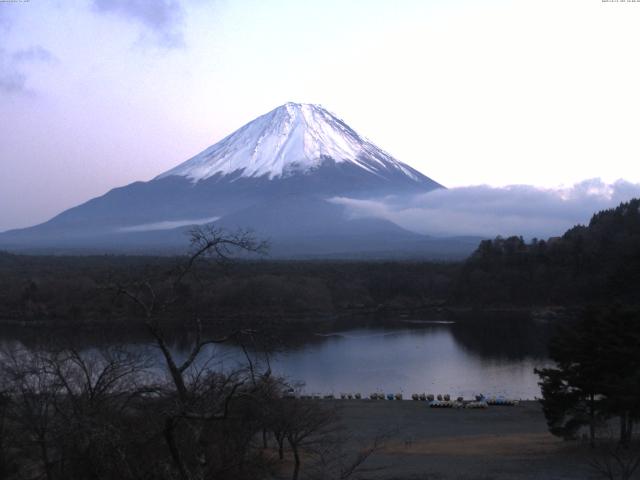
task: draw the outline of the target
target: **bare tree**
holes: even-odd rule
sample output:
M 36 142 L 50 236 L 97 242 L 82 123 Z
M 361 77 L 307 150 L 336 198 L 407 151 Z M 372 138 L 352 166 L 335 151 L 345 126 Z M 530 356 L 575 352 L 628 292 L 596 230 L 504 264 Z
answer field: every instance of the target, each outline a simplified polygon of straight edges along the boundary
M 382 433 L 376 436 L 369 442 L 365 442 L 358 445 L 358 440 L 338 429 L 335 434 L 323 436 L 322 440 L 314 450 L 316 459 L 310 477 L 314 480 L 346 480 L 352 478 L 359 478 L 361 474 L 369 473 L 374 470 L 381 470 L 377 469 L 366 468 L 366 464 L 370 457 L 383 448 L 392 433 Z
M 9 478 L 17 472 L 18 468 L 16 432 L 11 428 L 9 416 L 11 405 L 11 398 L 8 392 L 4 390 L 0 392 L 0 478 Z
M 611 442 L 601 445 L 591 458 L 588 464 L 594 472 L 603 478 L 610 480 L 630 480 L 633 476 L 640 466 L 640 444 L 636 443 L 631 443 L 627 446 L 616 444 Z
M 128 286 L 119 284 L 115 286 L 117 292 L 129 298 L 141 310 L 145 325 L 162 353 L 180 401 L 186 407 L 189 403 L 189 394 L 185 380 L 185 372 L 191 367 L 202 350 L 207 345 L 227 342 L 240 332 L 219 338 L 203 339 L 201 317 L 194 317 L 196 338 L 189 353 L 184 361 L 177 363 L 169 347 L 161 322 L 162 316 L 177 299 L 179 290 L 188 275 L 193 273 L 199 261 L 212 256 L 218 261 L 225 261 L 235 252 L 265 253 L 267 247 L 266 243 L 257 241 L 249 231 L 240 231 L 231 234 L 211 226 L 195 227 L 191 232 L 191 252 L 184 264 L 175 270 L 169 291 L 162 299 L 150 281 L 141 282 Z M 218 414 L 210 413 L 213 417 Z
M 325 407 L 315 401 L 311 401 L 291 399 L 282 399 L 287 403 L 286 414 L 286 423 L 285 436 L 294 456 L 294 468 L 292 474 L 292 480 L 297 480 L 299 477 L 302 459 L 302 454 L 305 449 L 309 449 L 330 433 L 329 427 L 335 427 L 336 415 L 335 410 Z
M 153 386 L 147 383 L 145 374 L 148 363 L 140 354 L 116 347 L 96 351 L 92 350 L 81 352 L 72 348 L 43 353 L 46 373 L 54 376 L 62 387 L 56 407 L 60 422 L 57 429 L 59 433 L 56 447 L 65 463 L 65 469 L 60 472 L 60 478 L 90 476 L 98 479 L 109 471 L 111 475 L 117 472 L 122 478 L 132 478 L 142 466 L 127 454 L 132 444 L 140 440 L 138 435 L 128 436 L 126 431 L 139 415 L 140 404 L 145 395 L 155 392 Z
M 144 370 L 138 355 L 121 350 L 79 352 L 72 349 L 58 349 L 51 351 L 32 351 L 20 348 L 4 352 L 2 358 L 2 377 L 8 388 L 4 397 L 10 429 L 20 440 L 14 448 L 20 452 L 20 468 L 14 473 L 22 475 L 26 470 L 31 478 L 102 478 L 101 472 L 121 472 L 120 478 L 135 478 L 131 470 L 139 469 L 133 458 L 125 453 L 127 442 L 121 441 L 133 418 L 137 416 L 132 404 L 140 399 L 143 389 L 134 379 Z M 129 437 L 132 441 L 138 437 Z
M 245 384 L 246 378 L 238 373 L 224 375 L 196 364 L 205 346 L 240 338 L 243 332 L 239 331 L 217 338 L 204 338 L 201 319 L 198 315 L 193 319 L 196 337 L 185 359 L 178 363 L 169 346 L 162 320 L 179 296 L 179 292 L 188 276 L 194 274 L 198 264 L 209 256 L 218 261 L 225 261 L 235 254 L 243 252 L 263 254 L 267 247 L 266 243 L 257 241 L 249 231 L 229 233 L 211 226 L 194 228 L 191 232 L 191 252 L 184 263 L 173 272 L 168 291 L 160 293 L 149 280 L 132 285 L 119 285 L 115 287 L 118 293 L 130 299 L 140 310 L 145 325 L 163 356 L 175 395 L 175 403 L 165 411 L 163 434 L 175 465 L 182 480 L 202 479 L 210 469 L 207 436 L 211 434 L 208 422 L 227 419 L 231 402 L 236 396 L 248 394 Z M 195 454 L 189 453 L 190 461 L 186 461 L 184 450 L 180 446 L 178 429 L 189 434 Z M 252 376 L 255 384 L 255 376 L 252 370 Z
M 40 355 L 29 352 L 24 349 L 13 349 L 3 353 L 2 366 L 2 376 L 9 388 L 7 393 L 12 400 L 11 419 L 18 427 L 22 435 L 21 441 L 23 445 L 22 451 L 29 462 L 38 465 L 38 470 L 44 473 L 44 477 L 48 480 L 54 480 L 54 470 L 60 459 L 58 453 L 54 447 L 58 442 L 56 425 L 59 419 L 58 410 L 56 406 L 62 387 L 58 378 L 47 371 L 45 359 Z

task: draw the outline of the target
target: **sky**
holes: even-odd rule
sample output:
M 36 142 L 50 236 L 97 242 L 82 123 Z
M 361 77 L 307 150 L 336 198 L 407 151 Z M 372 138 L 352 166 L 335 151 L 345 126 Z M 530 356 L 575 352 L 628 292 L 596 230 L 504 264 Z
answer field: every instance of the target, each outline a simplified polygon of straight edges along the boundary
M 32 225 L 118 186 L 152 178 L 201 151 L 249 121 L 287 101 L 321 104 L 382 148 L 452 190 L 462 204 L 469 193 L 483 191 L 489 209 L 496 194 L 512 205 L 523 191 L 537 192 L 536 199 L 555 198 L 554 212 L 562 211 L 570 197 L 585 216 L 588 208 L 619 200 L 618 192 L 640 193 L 640 64 L 636 48 L 640 43 L 640 2 L 610 2 L 599 0 L 242 0 L 25 0 L 0 3 L 0 230 Z M 374 207 L 349 204 L 354 216 Z M 568 192 L 579 192 L 595 202 L 580 202 Z M 415 218 L 384 205 L 398 219 Z M 424 207 L 417 198 L 417 213 Z

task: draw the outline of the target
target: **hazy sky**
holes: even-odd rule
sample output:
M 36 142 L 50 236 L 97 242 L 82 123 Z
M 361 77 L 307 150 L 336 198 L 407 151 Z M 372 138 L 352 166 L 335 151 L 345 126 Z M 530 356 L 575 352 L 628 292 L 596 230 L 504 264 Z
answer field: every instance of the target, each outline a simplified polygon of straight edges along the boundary
M 640 3 L 615 3 L 598 0 L 316 0 L 49 0 L 0 3 L 0 230 L 41 222 L 64 209 L 134 180 L 147 180 L 190 157 L 247 122 L 286 101 L 320 103 L 385 150 L 446 186 L 529 184 L 544 188 L 567 186 L 595 176 L 610 184 L 618 179 L 640 184 Z

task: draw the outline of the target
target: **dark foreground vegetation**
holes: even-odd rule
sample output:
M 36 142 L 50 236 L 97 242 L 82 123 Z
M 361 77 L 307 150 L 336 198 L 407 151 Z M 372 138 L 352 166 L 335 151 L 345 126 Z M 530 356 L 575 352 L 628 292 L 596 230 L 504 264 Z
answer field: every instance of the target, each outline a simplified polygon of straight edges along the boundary
M 243 345 L 256 331 L 236 329 L 229 336 L 203 338 L 200 316 L 189 317 L 189 324 L 196 333 L 196 338 L 182 359 L 169 349 L 166 321 L 178 312 L 185 315 L 183 292 L 187 281 L 195 276 L 196 268 L 207 255 L 221 260 L 235 251 L 259 252 L 265 247 L 245 233 L 229 234 L 212 229 L 196 229 L 192 235 L 192 254 L 164 278 L 130 282 L 115 277 L 104 287 L 113 297 L 130 306 L 129 316 L 147 331 L 162 359 L 160 370 L 148 359 L 124 349 L 86 350 L 82 352 L 63 346 L 40 351 L 8 346 L 1 355 L 0 426 L 0 478 L 67 479 L 247 479 L 264 478 L 284 470 L 294 480 L 298 479 L 304 465 L 311 465 L 317 478 L 347 478 L 355 474 L 377 445 L 361 450 L 351 459 L 340 450 L 342 440 L 334 412 L 317 402 L 291 399 L 292 387 L 272 374 L 267 362 L 257 362 Z M 214 355 L 205 353 L 207 345 L 233 340 L 241 344 L 247 357 L 244 366 L 230 371 L 221 369 Z M 285 464 L 285 453 L 291 458 L 290 467 Z
M 631 478 L 640 466 L 640 441 L 634 433 L 634 427 L 640 419 L 640 310 L 618 307 L 608 308 L 589 308 L 575 321 L 562 327 L 550 344 L 550 355 L 556 364 L 553 368 L 547 368 L 536 371 L 541 380 L 543 410 L 551 433 L 566 440 L 582 437 L 587 439 L 595 453 L 589 462 L 595 471 L 605 478 L 626 480 Z
M 590 308 L 577 322 L 564 326 L 550 344 L 550 355 L 557 367 L 538 370 L 542 382 L 543 404 L 551 432 L 564 438 L 574 438 L 584 427 L 588 427 L 588 434 L 591 445 L 595 443 L 599 427 L 609 427 L 608 420 L 617 417 L 619 421 L 618 439 L 621 445 L 629 445 L 633 437 L 633 425 L 640 417 L 640 311 L 615 308 L 604 311 Z
M 2 391 L 0 395 L 0 479 L 184 479 L 253 479 L 269 477 L 277 473 L 279 478 L 294 478 L 313 472 L 316 478 L 347 478 L 355 473 L 377 446 L 375 441 L 349 456 L 342 450 L 349 438 L 338 426 L 335 410 L 317 401 L 287 398 L 288 386 L 265 370 L 258 370 L 249 357 L 246 368 L 224 373 L 211 368 L 191 366 L 189 359 L 181 363 L 167 355 L 165 371 L 152 370 L 143 357 L 112 347 L 99 352 L 64 349 L 36 352 L 19 349 L 4 352 L 2 362 Z M 201 353 L 193 349 L 194 359 Z

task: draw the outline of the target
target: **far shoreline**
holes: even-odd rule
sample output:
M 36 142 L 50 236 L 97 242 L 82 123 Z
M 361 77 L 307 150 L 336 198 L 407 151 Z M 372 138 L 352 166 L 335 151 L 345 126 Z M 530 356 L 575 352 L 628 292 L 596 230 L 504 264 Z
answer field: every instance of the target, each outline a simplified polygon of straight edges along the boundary
M 429 320 L 444 319 L 449 322 L 472 321 L 471 317 L 495 315 L 501 318 L 510 317 L 548 323 L 572 318 L 585 307 L 579 306 L 545 305 L 541 306 L 514 306 L 450 305 L 440 304 L 436 306 L 400 307 L 381 305 L 374 307 L 353 307 L 340 309 L 336 311 L 308 311 L 272 312 L 268 311 L 244 312 L 221 311 L 216 317 L 202 317 L 202 327 L 211 328 L 227 329 L 232 325 L 242 325 L 246 328 L 257 326 L 277 326 L 289 328 L 307 327 L 323 328 L 329 326 L 339 326 L 346 327 L 364 325 L 370 326 L 406 323 L 418 323 L 428 316 Z M 95 318 L 85 321 L 77 319 L 63 318 L 40 320 L 16 316 L 12 318 L 0 317 L 0 327 L 65 329 L 66 328 L 106 328 L 123 327 L 130 328 L 145 327 L 138 318 Z M 173 328 L 190 328 L 191 319 L 187 318 L 180 319 L 166 318 L 166 324 Z

